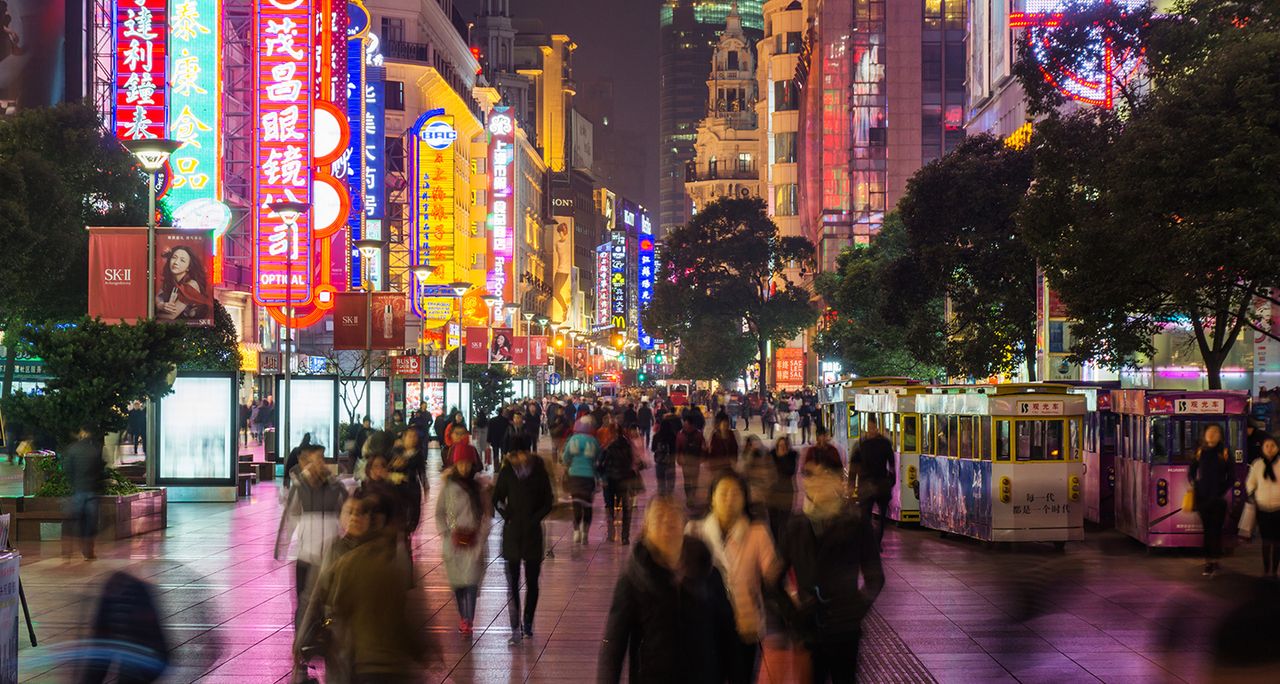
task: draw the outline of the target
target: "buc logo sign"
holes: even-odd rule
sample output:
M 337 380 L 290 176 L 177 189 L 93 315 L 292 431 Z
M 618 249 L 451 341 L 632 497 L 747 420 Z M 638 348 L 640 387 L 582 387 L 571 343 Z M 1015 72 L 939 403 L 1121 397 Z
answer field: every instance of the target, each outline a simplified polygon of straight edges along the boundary
M 458 134 L 450 122 L 441 117 L 430 120 L 422 129 L 420 135 L 422 140 L 431 148 L 437 150 L 444 150 L 451 146 L 457 138 Z

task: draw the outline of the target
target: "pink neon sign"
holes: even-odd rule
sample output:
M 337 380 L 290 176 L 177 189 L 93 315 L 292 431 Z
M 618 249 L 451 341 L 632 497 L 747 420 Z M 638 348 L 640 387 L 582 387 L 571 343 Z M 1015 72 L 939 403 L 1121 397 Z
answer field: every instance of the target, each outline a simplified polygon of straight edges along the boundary
M 115 13 L 116 61 L 114 96 L 114 128 L 117 138 L 124 140 L 164 138 L 167 119 L 166 105 L 167 47 L 167 0 L 118 0 Z
M 254 97 L 255 136 L 254 141 L 255 174 L 254 301 L 265 306 L 309 303 L 313 294 L 313 230 L 310 213 L 278 215 L 269 208 L 272 203 L 285 200 L 310 203 L 313 168 L 311 137 L 313 102 L 314 7 L 311 0 L 256 0 L 254 7 L 255 67 L 257 86 Z

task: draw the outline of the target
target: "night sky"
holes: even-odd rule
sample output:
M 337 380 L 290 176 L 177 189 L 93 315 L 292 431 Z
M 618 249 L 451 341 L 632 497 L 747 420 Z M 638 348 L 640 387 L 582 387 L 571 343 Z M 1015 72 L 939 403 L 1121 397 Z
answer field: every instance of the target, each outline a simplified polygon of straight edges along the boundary
M 565 33 L 579 45 L 574 58 L 574 75 L 581 87 L 595 80 L 613 80 L 616 99 L 614 106 L 618 129 L 634 131 L 645 138 L 647 147 L 654 152 L 648 158 L 647 177 L 651 179 L 650 197 L 639 198 L 645 205 L 656 207 L 658 125 L 659 41 L 658 10 L 662 0 L 511 0 L 512 14 L 518 17 L 534 17 L 542 20 L 547 33 Z M 465 19 L 471 20 L 482 6 L 482 0 L 455 0 L 455 6 Z

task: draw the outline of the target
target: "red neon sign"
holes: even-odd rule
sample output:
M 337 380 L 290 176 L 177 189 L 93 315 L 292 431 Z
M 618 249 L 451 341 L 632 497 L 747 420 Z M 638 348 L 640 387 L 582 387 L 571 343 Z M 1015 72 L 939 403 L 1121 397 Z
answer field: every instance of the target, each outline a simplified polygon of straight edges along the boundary
M 279 215 L 270 209 L 272 202 L 291 201 L 310 203 L 313 168 L 311 139 L 314 49 L 313 8 L 311 0 L 256 0 L 254 8 L 254 47 L 257 89 L 254 96 L 254 158 L 256 162 L 254 192 L 256 203 L 254 227 L 254 300 L 263 306 L 306 305 L 313 297 L 313 229 L 309 210 L 296 215 Z
M 1048 63 L 1049 31 L 1062 27 L 1068 18 L 1060 10 L 1065 0 L 1029 0 L 1026 12 L 1012 12 L 1009 16 L 1009 27 L 1027 29 L 1026 38 L 1040 62 L 1039 69 L 1045 80 L 1066 97 L 1079 102 L 1109 109 L 1113 107 L 1116 92 L 1137 75 L 1142 62 L 1142 52 L 1130 49 L 1118 50 L 1110 37 L 1103 37 L 1103 26 L 1094 26 L 1098 33 L 1097 44 L 1101 65 Z M 1144 0 L 1098 0 L 1107 4 L 1117 3 L 1124 7 L 1140 5 Z
M 115 12 L 116 60 L 113 127 L 117 138 L 124 140 L 164 138 L 167 120 L 166 100 L 167 56 L 167 0 L 118 0 Z

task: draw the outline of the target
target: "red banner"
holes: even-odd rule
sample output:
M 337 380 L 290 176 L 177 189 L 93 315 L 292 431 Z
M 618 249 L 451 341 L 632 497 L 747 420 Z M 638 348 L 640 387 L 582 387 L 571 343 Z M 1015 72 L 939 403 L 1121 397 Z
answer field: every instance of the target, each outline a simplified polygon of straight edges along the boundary
M 532 337 L 514 337 L 512 345 L 512 359 L 515 364 L 525 366 L 547 365 L 547 348 L 548 338 L 544 336 L 534 336 Z M 531 340 L 532 344 L 527 343 Z
M 805 364 L 806 354 L 803 349 L 793 348 L 780 348 L 775 350 L 775 383 L 780 387 L 800 387 L 804 385 L 805 375 Z
M 88 315 L 101 318 L 108 323 L 134 322 L 145 317 L 147 293 L 147 250 L 146 231 L 134 228 L 89 228 Z
M 405 294 L 395 292 L 375 292 L 371 296 L 365 293 L 350 292 L 335 294 L 334 319 L 334 337 L 333 348 L 339 350 L 355 350 L 368 348 L 378 350 L 404 349 L 405 345 Z M 372 312 L 372 328 L 366 327 L 366 314 Z
M 484 364 L 488 362 L 488 329 L 483 327 L 469 327 L 464 330 L 466 345 L 465 363 L 472 364 Z M 499 331 L 495 331 L 496 338 Z
M 168 36 L 166 0 L 132 0 L 117 2 L 115 10 L 115 55 L 113 125 L 117 139 L 125 140 L 166 137 L 166 89 L 168 57 L 167 42 Z M 19 14 L 20 20 L 28 20 L 25 16 Z
M 403 355 L 391 357 L 393 375 L 408 375 L 415 376 L 420 374 L 422 357 L 415 355 Z

